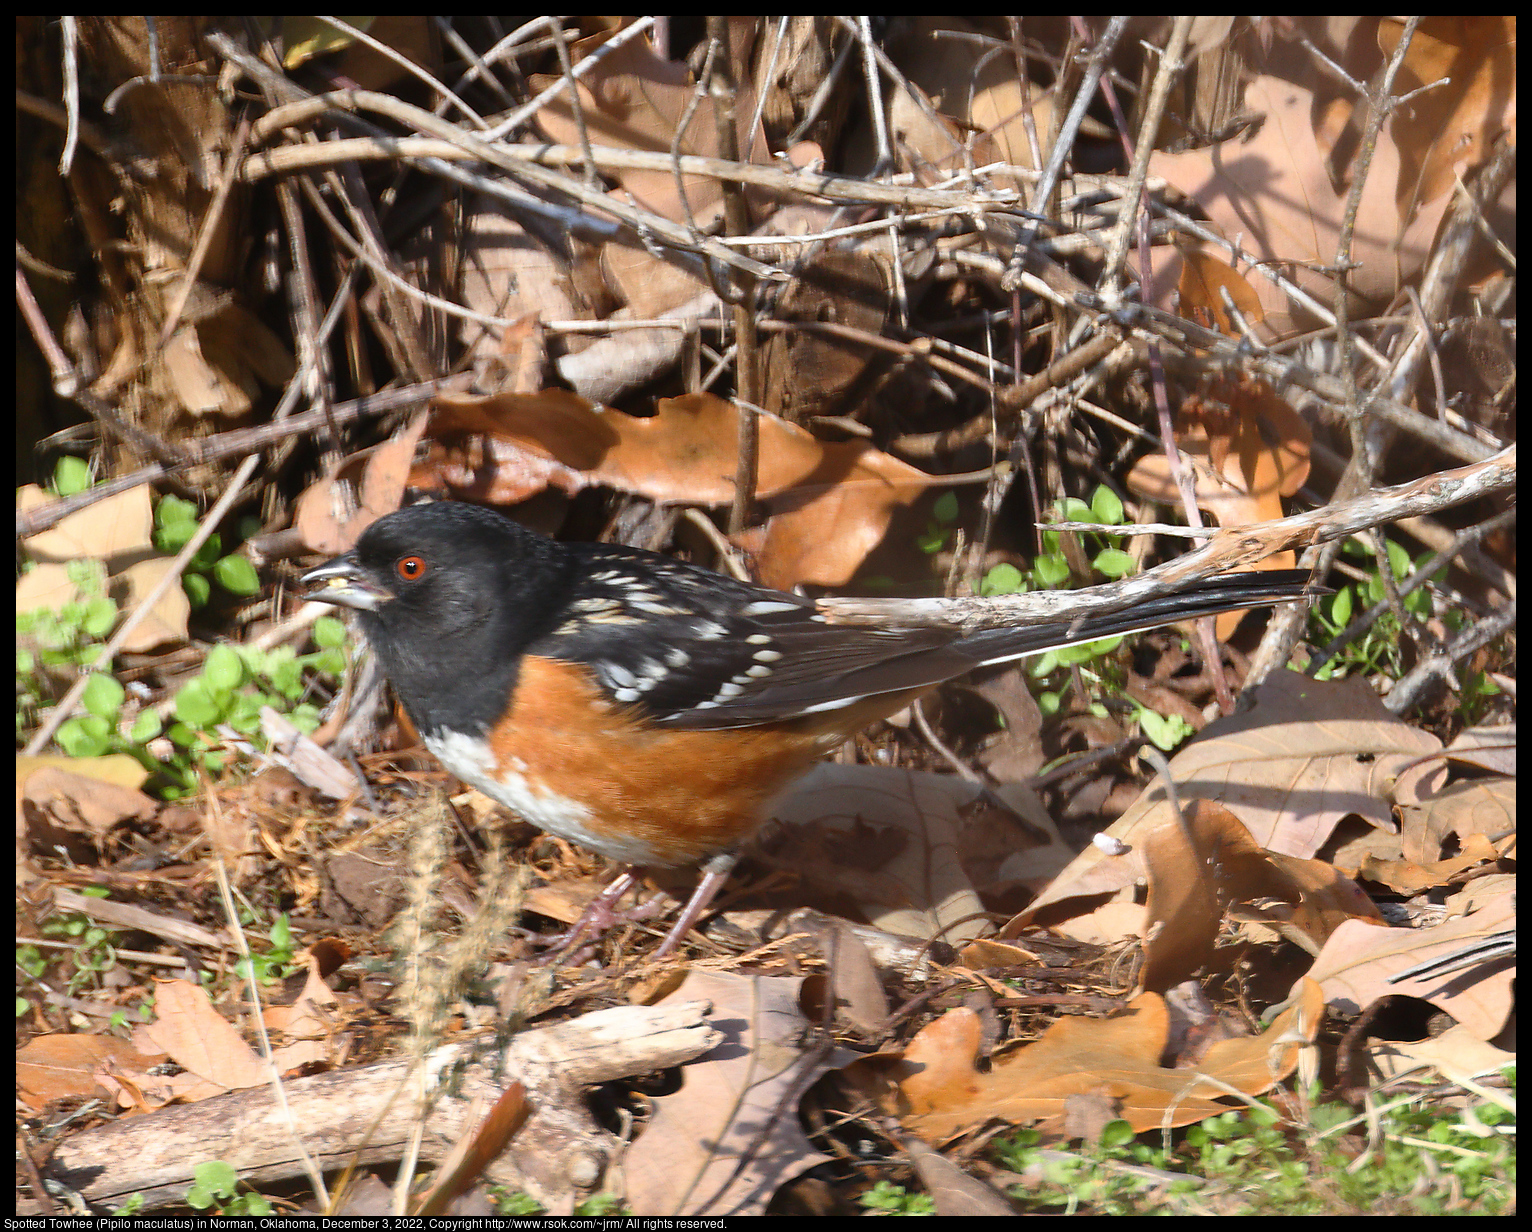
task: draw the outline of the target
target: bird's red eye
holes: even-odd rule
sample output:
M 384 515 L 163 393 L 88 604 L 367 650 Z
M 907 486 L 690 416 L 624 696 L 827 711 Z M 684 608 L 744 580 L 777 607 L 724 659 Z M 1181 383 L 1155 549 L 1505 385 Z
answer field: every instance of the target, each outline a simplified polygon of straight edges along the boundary
M 417 581 L 425 575 L 428 567 L 424 559 L 417 555 L 411 555 L 399 559 L 396 563 L 395 568 L 397 574 L 402 580 L 410 582 Z

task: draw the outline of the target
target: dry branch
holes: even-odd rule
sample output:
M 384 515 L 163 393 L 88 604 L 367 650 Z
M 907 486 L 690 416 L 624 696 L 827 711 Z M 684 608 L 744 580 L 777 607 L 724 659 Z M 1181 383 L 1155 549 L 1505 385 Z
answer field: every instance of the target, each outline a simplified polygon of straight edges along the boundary
M 414 1069 L 409 1059 L 398 1060 L 285 1082 L 291 1121 L 282 1115 L 271 1092 L 262 1087 L 112 1122 L 61 1141 L 45 1171 L 94 1206 L 116 1206 L 133 1194 L 142 1195 L 147 1210 L 184 1202 L 194 1165 L 211 1159 L 229 1162 L 250 1185 L 271 1185 L 304 1175 L 295 1134 L 325 1170 L 398 1161 L 421 1124 L 421 1111 L 403 1093 Z M 492 1181 L 528 1191 L 552 1212 L 569 1211 L 573 1193 L 595 1185 L 618 1143 L 595 1123 L 581 1100 L 580 1087 L 678 1066 L 707 1052 L 721 1037 L 705 1023 L 706 1001 L 659 1007 L 619 1007 L 516 1036 L 499 1056 L 486 1056 L 473 1045 L 456 1044 L 438 1049 L 424 1063 L 439 1085 L 425 1113 L 421 1159 L 441 1161 L 474 1126 L 470 1112 L 491 1106 L 512 1079 L 524 1084 L 535 1111 L 505 1154 L 487 1171 Z
M 1514 488 L 1516 472 L 1516 448 L 1512 445 L 1485 461 L 1388 488 L 1291 517 L 1254 525 L 1223 528 L 1205 545 L 1163 565 L 1123 581 L 1091 587 L 1088 591 L 1052 591 L 988 598 L 885 600 L 823 598 L 818 605 L 837 623 L 878 625 L 892 623 L 941 625 L 970 631 L 1117 611 L 1166 593 L 1186 583 L 1256 563 L 1279 550 L 1340 539 L 1403 517 L 1429 513 Z

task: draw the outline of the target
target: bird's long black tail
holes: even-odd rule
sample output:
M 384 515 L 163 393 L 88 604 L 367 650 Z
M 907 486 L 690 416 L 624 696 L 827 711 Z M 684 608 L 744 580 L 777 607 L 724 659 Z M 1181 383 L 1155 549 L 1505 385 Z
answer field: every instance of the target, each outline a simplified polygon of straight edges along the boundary
M 1324 591 L 1314 585 L 1310 574 L 1301 570 L 1281 570 L 1224 575 L 1199 581 L 1180 593 L 1161 596 L 1113 613 L 977 632 L 953 643 L 951 648 L 974 658 L 976 666 L 996 664 L 1056 649 L 1233 610 L 1297 599 Z

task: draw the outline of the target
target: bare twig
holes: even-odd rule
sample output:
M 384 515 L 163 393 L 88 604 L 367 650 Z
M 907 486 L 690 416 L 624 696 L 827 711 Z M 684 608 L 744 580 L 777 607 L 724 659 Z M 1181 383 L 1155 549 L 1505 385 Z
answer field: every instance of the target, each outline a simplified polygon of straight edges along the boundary
M 1438 686 L 1445 684 L 1455 688 L 1459 687 L 1451 675 L 1454 665 L 1514 627 L 1516 619 L 1516 604 L 1514 600 L 1457 635 L 1440 651 L 1426 657 L 1395 683 L 1383 700 L 1384 706 L 1396 715 L 1424 701 Z
M 818 606 L 837 623 L 866 624 L 909 623 L 954 627 L 967 631 L 1119 611 L 1188 583 L 1252 564 L 1284 548 L 1339 539 L 1398 518 L 1430 512 L 1508 490 L 1515 486 L 1516 448 L 1511 446 L 1485 461 L 1369 493 L 1313 511 L 1263 523 L 1223 529 L 1207 544 L 1140 575 L 1080 591 L 1049 591 L 985 598 L 884 600 L 821 598 Z

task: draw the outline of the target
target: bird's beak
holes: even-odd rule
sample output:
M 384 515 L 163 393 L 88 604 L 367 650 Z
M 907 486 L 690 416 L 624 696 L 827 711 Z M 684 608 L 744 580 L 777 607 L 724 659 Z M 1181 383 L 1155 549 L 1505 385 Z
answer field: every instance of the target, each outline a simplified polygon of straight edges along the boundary
M 372 612 L 395 596 L 373 581 L 357 560 L 349 553 L 329 561 L 305 574 L 301 580 L 303 584 L 313 588 L 308 595 L 310 599 Z

